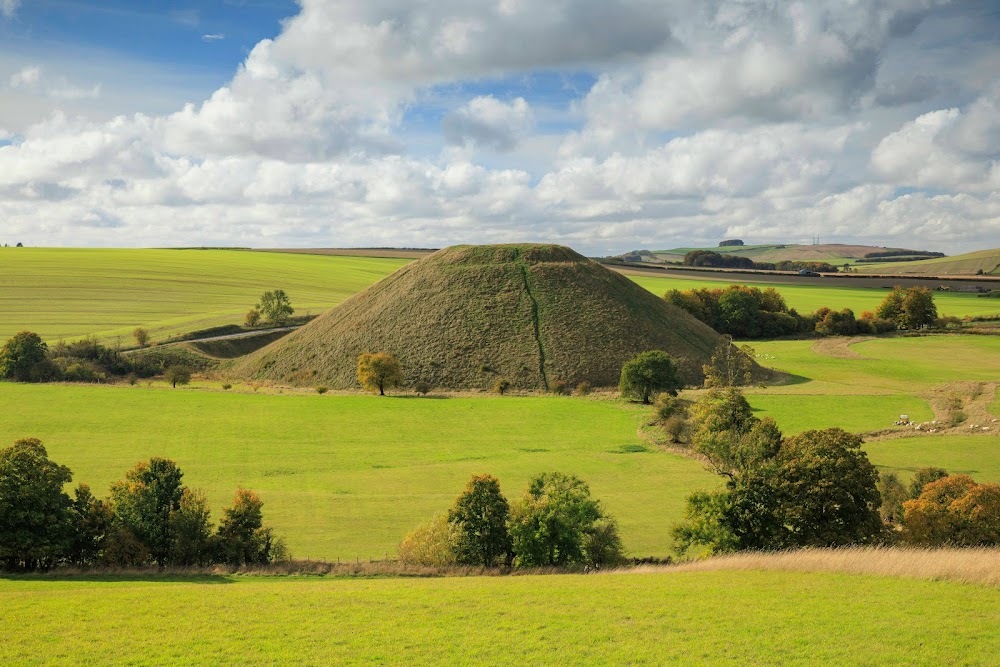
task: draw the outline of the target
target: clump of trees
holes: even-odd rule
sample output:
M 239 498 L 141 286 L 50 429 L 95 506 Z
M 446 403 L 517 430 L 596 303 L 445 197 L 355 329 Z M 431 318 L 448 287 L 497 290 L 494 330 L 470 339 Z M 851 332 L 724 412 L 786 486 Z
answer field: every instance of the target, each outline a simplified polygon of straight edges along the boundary
M 669 290 L 663 297 L 666 301 L 681 308 L 722 334 L 744 339 L 769 338 L 806 333 L 813 333 L 824 336 L 843 335 L 877 334 L 900 329 L 915 329 L 933 325 L 937 319 L 937 311 L 930 289 L 917 287 L 906 289 L 897 286 L 874 312 L 866 311 L 859 317 L 849 308 L 837 311 L 824 307 L 809 315 L 801 315 L 794 309 L 788 308 L 782 296 L 773 288 L 762 289 L 743 285 L 732 285 L 722 289 Z
M 97 499 L 86 484 L 79 484 L 71 498 L 63 488 L 73 480 L 69 468 L 51 461 L 41 440 L 27 437 L 0 451 L 0 566 L 9 571 L 43 570 L 62 564 L 90 566 L 201 566 L 220 562 L 235 566 L 261 564 L 288 558 L 283 542 L 263 523 L 262 502 L 253 491 L 238 490 L 232 507 L 225 509 L 218 530 L 213 530 L 205 494 L 182 485 L 183 473 L 172 460 L 156 457 L 135 465 L 123 479 L 112 486 L 109 499 Z
M 732 388 L 712 389 L 690 410 L 693 449 L 707 461 L 712 470 L 726 479 L 725 489 L 713 492 L 697 492 L 689 497 L 684 521 L 673 530 L 678 550 L 683 553 L 696 546 L 714 553 L 750 549 L 770 550 L 809 546 L 814 547 L 875 543 L 885 535 L 879 509 L 878 474 L 861 448 L 861 438 L 837 428 L 807 432 L 785 438 L 772 419 L 757 419 L 739 389 Z
M 61 341 L 50 347 L 34 332 L 22 331 L 9 338 L 0 350 L 0 378 L 24 382 L 68 381 L 73 382 L 103 382 L 113 378 L 131 375 L 138 377 L 150 377 L 163 371 L 162 367 L 150 361 L 128 357 L 98 342 L 97 338 L 89 337 L 68 343 Z
M 489 475 L 473 476 L 448 513 L 440 515 L 407 535 L 399 547 L 399 558 L 404 563 L 439 566 L 459 564 L 489 567 L 526 567 L 607 566 L 623 562 L 624 552 L 616 522 L 606 514 L 598 500 L 592 498 L 587 484 L 575 476 L 554 472 L 541 474 L 532 479 L 523 497 L 512 506 L 503 495 L 497 479 Z
M 1000 545 L 1000 484 L 980 484 L 967 475 L 948 475 L 943 469 L 931 472 L 936 478 L 910 490 L 914 497 L 902 503 L 903 515 L 901 537 L 905 542 L 921 546 L 991 546 Z
M 620 392 L 623 397 L 629 397 L 639 400 L 644 404 L 649 404 L 651 399 L 664 392 L 675 396 L 683 385 L 673 359 L 666 351 L 653 350 L 641 353 L 623 365 L 620 377 Z
M 403 382 L 403 372 L 401 363 L 395 356 L 387 353 L 363 353 L 358 357 L 357 375 L 358 381 L 365 390 L 379 393 L 379 395 L 385 396 L 385 390 L 400 386 Z

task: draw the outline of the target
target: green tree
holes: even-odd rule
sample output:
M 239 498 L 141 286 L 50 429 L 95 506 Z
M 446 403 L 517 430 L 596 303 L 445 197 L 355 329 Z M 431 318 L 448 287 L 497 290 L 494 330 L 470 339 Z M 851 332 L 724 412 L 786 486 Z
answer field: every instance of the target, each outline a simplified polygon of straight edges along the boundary
M 643 404 L 649 404 L 651 398 L 663 391 L 674 396 L 683 385 L 679 378 L 676 366 L 673 359 L 668 353 L 658 350 L 653 350 L 641 353 L 631 360 L 625 363 L 621 371 L 620 384 L 620 389 L 622 396 L 632 397 L 641 400 Z
M 358 357 L 357 377 L 363 388 L 369 391 L 377 391 L 384 396 L 387 388 L 398 387 L 403 381 L 402 366 L 396 357 L 387 353 L 363 353 Z
M 112 528 L 114 516 L 109 504 L 95 497 L 88 485 L 82 483 L 77 487 L 70 512 L 73 531 L 72 544 L 67 557 L 71 563 L 79 565 L 91 565 L 99 562 L 108 536 Z
M 921 495 L 925 486 L 930 483 L 949 476 L 947 470 L 937 467 L 925 467 L 919 469 L 915 472 L 908 489 L 909 495 L 909 499 L 916 499 Z
M 170 511 L 169 524 L 171 538 L 168 556 L 169 563 L 173 565 L 186 566 L 201 566 L 209 563 L 212 558 L 212 527 L 210 521 L 210 511 L 204 492 L 184 488 L 176 510 Z
M 875 316 L 879 319 L 887 319 L 898 323 L 901 317 L 903 310 L 903 300 L 905 296 L 905 290 L 900 286 L 896 284 L 876 309 Z
M 904 516 L 903 503 L 910 498 L 907 490 L 894 472 L 884 472 L 879 475 L 878 490 L 882 501 L 879 513 L 884 523 L 898 526 L 902 524 Z
M 10 378 L 22 382 L 31 381 L 33 369 L 46 360 L 47 352 L 47 347 L 38 334 L 27 331 L 21 331 L 6 341 L 0 352 L 0 378 L 6 379 Z
M 708 388 L 717 387 L 732 387 L 748 385 L 752 383 L 753 359 L 754 353 L 753 348 L 747 345 L 737 348 L 732 342 L 732 336 L 722 335 L 709 363 L 701 367 L 705 376 L 704 386 Z
M 30 570 L 51 567 L 69 551 L 72 538 L 70 510 L 72 502 L 62 488 L 72 477 L 69 469 L 50 460 L 41 441 L 35 438 L 17 439 L 12 446 L 0 450 L 0 563 L 7 570 L 23 569 Z
M 146 462 L 138 463 L 126 473 L 125 479 L 114 484 L 111 490 L 111 502 L 115 515 L 117 527 L 125 531 L 148 550 L 150 556 L 158 565 L 168 564 L 173 536 L 171 529 L 171 513 L 178 510 L 184 490 L 181 481 L 183 474 L 172 460 L 155 457 Z
M 290 300 L 284 291 L 280 290 L 268 291 L 263 293 L 256 307 L 265 321 L 275 325 L 283 325 L 294 312 L 294 308 L 291 305 Z
M 591 498 L 588 485 L 575 476 L 555 472 L 541 474 L 532 480 L 522 500 L 512 509 L 509 528 L 518 565 L 529 567 L 562 566 L 586 562 L 585 541 L 587 534 L 594 531 L 596 523 L 604 517 L 599 502 Z
M 261 312 L 255 307 L 249 310 L 245 316 L 244 327 L 251 328 L 257 327 L 260 323 L 261 319 Z
M 178 384 L 183 385 L 189 384 L 192 377 L 192 373 L 191 369 L 183 365 L 175 364 L 167 368 L 164 374 L 164 379 L 168 382 L 175 388 Z
M 232 507 L 225 510 L 217 532 L 218 558 L 223 562 L 236 566 L 265 564 L 270 562 L 278 550 L 278 542 L 274 537 L 272 529 L 263 525 L 262 501 L 256 493 L 250 490 L 240 489 L 236 494 Z
M 509 505 L 502 493 L 497 478 L 490 475 L 474 475 L 469 481 L 464 492 L 458 496 L 448 516 L 455 529 L 457 538 L 455 549 L 458 562 L 464 564 L 490 566 L 508 562 L 512 559 L 511 540 L 507 527 L 509 516 Z
M 938 315 L 931 290 L 925 287 L 912 287 L 907 290 L 902 301 L 902 309 L 900 321 L 903 326 L 909 329 L 918 329 L 933 324 Z

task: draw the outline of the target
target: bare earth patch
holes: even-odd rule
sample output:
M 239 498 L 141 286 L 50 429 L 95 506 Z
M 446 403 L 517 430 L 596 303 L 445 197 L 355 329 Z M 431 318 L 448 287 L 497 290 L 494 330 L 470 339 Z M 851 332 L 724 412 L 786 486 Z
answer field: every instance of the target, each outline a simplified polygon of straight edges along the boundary
M 851 345 L 872 340 L 876 340 L 876 338 L 871 336 L 854 336 L 850 337 L 836 336 L 819 339 L 811 348 L 814 353 L 836 358 L 861 360 L 873 358 L 862 356 L 850 348 Z

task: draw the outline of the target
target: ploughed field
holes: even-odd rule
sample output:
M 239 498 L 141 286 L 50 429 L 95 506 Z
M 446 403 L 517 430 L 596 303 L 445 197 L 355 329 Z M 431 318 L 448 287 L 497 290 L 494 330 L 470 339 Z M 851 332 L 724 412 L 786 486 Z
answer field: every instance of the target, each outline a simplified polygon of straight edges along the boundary
M 354 579 L 279 577 L 80 578 L 0 579 L 0 622 L 6 630 L 0 646 L 0 664 L 55 665 L 105 663 L 112 655 L 117 662 L 139 665 L 244 664 L 397 664 L 416 665 L 523 664 L 664 664 L 797 665 L 850 664 L 991 665 L 1000 651 L 1000 588 L 947 582 L 842 574 L 775 571 L 723 571 L 684 573 L 567 575 L 410 579 Z

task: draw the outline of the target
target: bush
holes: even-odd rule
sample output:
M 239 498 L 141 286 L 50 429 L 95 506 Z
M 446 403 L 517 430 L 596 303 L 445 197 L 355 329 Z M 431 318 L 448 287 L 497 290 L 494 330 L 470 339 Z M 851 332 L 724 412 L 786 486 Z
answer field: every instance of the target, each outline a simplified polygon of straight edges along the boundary
M 427 395 L 431 390 L 431 386 L 426 382 L 418 382 L 414 387 L 414 391 L 419 394 L 423 395 Z
M 320 386 L 316 387 L 316 392 L 321 395 L 327 393 L 328 389 L 328 388 L 324 386 Z
M 232 385 L 229 383 L 225 383 L 220 387 L 224 390 L 228 390 L 232 388 Z
M 183 365 L 176 364 L 167 368 L 164 374 L 164 379 L 168 382 L 175 388 L 178 384 L 183 385 L 189 384 L 192 376 L 191 369 Z
M 676 444 L 686 442 L 690 436 L 690 426 L 687 420 L 679 414 L 672 414 L 664 423 L 663 427 L 664 431 L 670 439 L 671 443 Z
M 549 388 L 551 393 L 558 395 L 569 395 L 570 391 L 568 384 L 564 381 L 555 381 L 550 384 Z
M 578 384 L 574 393 L 578 396 L 586 396 L 591 392 L 592 388 L 591 384 L 585 381 Z
M 398 548 L 398 558 L 402 564 L 444 567 L 458 564 L 454 546 L 456 539 L 454 526 L 448 521 L 448 515 L 444 513 L 421 525 L 405 536 Z
M 492 390 L 496 393 L 503 395 L 510 389 L 511 383 L 507 380 L 503 378 L 499 378 L 494 381 L 492 386 Z

